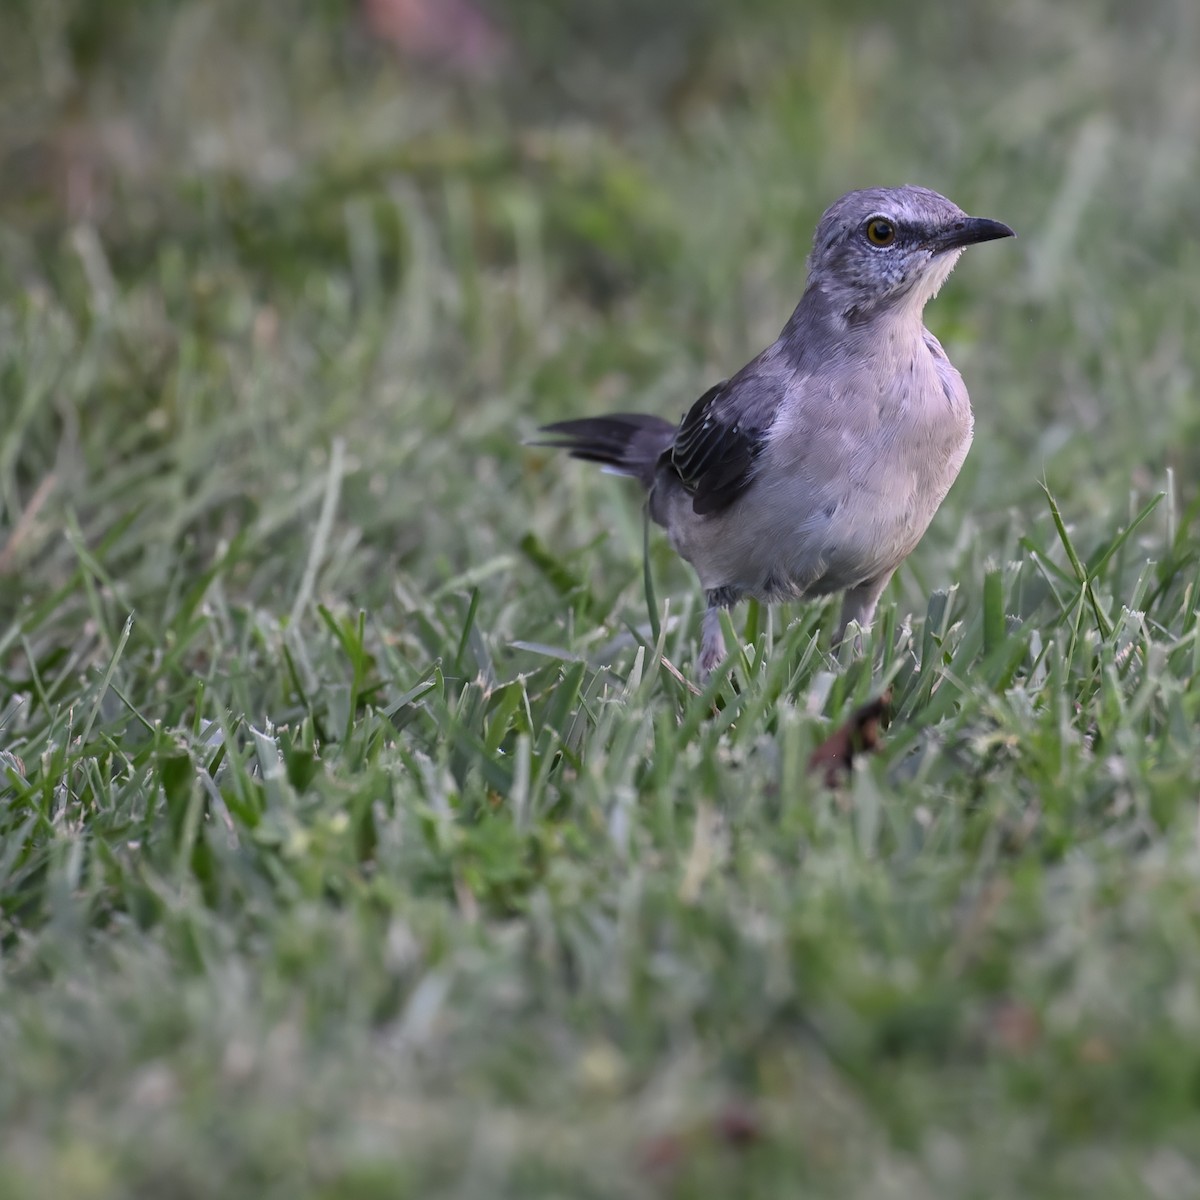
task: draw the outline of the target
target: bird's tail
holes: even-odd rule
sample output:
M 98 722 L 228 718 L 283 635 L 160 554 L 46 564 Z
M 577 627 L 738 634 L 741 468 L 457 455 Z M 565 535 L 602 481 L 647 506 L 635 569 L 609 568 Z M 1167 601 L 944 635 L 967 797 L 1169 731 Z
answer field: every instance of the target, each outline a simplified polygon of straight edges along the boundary
M 567 450 L 574 458 L 600 463 L 617 472 L 635 477 L 648 489 L 652 486 L 659 457 L 671 446 L 677 426 L 661 418 L 649 415 L 620 413 L 597 417 L 564 421 L 544 426 L 540 432 L 553 436 L 549 439 L 532 444 Z

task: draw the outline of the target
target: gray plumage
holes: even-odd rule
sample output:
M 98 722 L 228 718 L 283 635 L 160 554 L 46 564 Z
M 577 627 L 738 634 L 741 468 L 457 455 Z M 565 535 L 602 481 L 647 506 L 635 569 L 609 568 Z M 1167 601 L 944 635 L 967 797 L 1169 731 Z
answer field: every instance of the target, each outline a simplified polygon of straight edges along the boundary
M 708 600 L 699 666 L 707 674 L 724 655 L 718 612 L 744 596 L 772 602 L 844 592 L 837 641 L 851 622 L 868 626 L 886 582 L 919 541 L 956 477 L 972 442 L 973 417 L 963 380 L 923 321 L 923 312 L 967 245 L 1014 235 L 1000 222 L 970 217 L 946 198 L 922 187 L 851 191 L 827 209 L 816 230 L 804 295 L 777 340 L 741 370 L 703 395 L 676 426 L 655 416 L 624 414 L 560 422 L 544 428 L 554 439 L 545 443 L 638 478 L 648 492 L 649 515 L 666 530 L 673 547 L 695 568 Z

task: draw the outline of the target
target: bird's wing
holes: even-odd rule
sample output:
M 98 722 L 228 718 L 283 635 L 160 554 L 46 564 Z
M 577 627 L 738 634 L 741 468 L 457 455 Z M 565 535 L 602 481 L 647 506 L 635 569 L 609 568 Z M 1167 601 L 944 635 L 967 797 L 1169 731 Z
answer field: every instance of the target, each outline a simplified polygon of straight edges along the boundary
M 693 500 L 693 510 L 700 515 L 716 513 L 725 509 L 744 492 L 751 482 L 754 462 L 765 444 L 767 432 L 778 408 L 778 392 L 763 379 L 743 372 L 731 380 L 715 385 L 697 400 L 681 421 L 668 454 L 670 465 Z

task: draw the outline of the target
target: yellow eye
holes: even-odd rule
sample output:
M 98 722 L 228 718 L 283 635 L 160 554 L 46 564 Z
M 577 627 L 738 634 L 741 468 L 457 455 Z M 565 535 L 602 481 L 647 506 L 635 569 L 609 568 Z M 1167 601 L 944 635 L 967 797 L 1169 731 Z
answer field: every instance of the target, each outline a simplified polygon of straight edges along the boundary
M 883 247 L 891 244 L 895 241 L 896 232 L 892 223 L 882 218 L 874 218 L 867 224 L 866 231 L 868 239 L 873 245 Z

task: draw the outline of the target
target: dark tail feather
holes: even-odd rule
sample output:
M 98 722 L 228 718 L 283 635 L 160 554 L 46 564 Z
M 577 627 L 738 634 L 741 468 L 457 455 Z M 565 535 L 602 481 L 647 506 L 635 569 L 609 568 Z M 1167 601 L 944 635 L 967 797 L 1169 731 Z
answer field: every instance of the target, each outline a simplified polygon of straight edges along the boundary
M 572 457 L 602 464 L 616 471 L 636 477 L 648 488 L 652 485 L 658 460 L 671 444 L 676 432 L 676 426 L 657 416 L 625 413 L 559 422 L 542 427 L 541 432 L 552 435 L 552 439 L 531 443 L 569 451 Z

